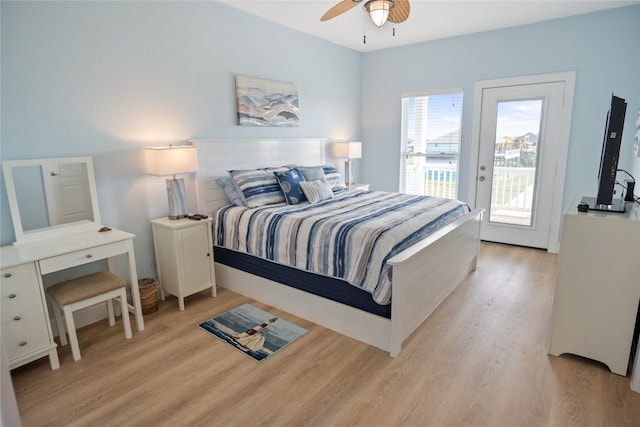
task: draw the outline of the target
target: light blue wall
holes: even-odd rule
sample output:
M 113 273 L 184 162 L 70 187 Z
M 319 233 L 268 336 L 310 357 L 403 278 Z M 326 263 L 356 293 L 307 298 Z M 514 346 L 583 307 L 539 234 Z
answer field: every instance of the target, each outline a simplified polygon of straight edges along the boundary
M 398 189 L 400 93 L 451 88 L 464 88 L 463 137 L 471 135 L 473 85 L 476 80 L 575 70 L 577 76 L 565 200 L 573 193 L 593 192 L 607 105 L 612 91 L 630 101 L 622 152 L 630 152 L 640 91 L 640 6 L 363 54 L 357 53 L 211 2 L 49 2 L 1 1 L 1 83 L 0 158 L 9 159 L 91 155 L 94 159 L 103 223 L 134 232 L 139 276 L 155 275 L 149 219 L 166 215 L 168 210 L 163 181 L 144 173 L 142 147 L 179 142 L 194 138 L 326 137 L 336 140 L 363 140 L 363 159 L 357 162 L 362 180 L 377 189 L 394 190 Z M 295 83 L 300 91 L 301 123 L 300 128 L 259 128 L 235 126 L 234 74 L 242 74 Z M 8 244 L 14 239 L 3 183 L 0 196 L 0 244 Z M 462 147 L 461 182 L 467 182 L 470 152 Z M 640 161 L 627 157 L 620 163 L 640 177 Z
M 143 147 L 183 142 L 191 138 L 325 137 L 337 140 L 360 139 L 360 54 L 212 2 L 74 2 L 6 2 L 1 3 L 1 103 L 2 107 L 0 153 L 2 160 L 70 156 L 93 156 L 103 224 L 134 232 L 139 277 L 155 274 L 149 219 L 167 215 L 168 209 L 164 180 L 144 173 Z M 300 92 L 301 126 L 296 128 L 239 127 L 235 123 L 234 77 L 236 73 L 294 83 Z M 0 241 L 4 246 L 14 240 L 4 184 L 1 184 Z
M 640 5 L 535 24 L 435 41 L 363 54 L 362 140 L 367 144 L 363 149 L 362 180 L 381 190 L 397 191 L 399 187 L 399 145 L 401 118 L 400 98 L 402 93 L 459 88 L 464 89 L 462 140 L 471 137 L 475 81 L 529 75 L 571 71 L 576 71 L 576 84 L 564 200 L 566 206 L 574 193 L 591 194 L 596 191 L 597 174 L 607 110 L 612 92 L 628 101 L 629 109 L 626 120 L 620 167 L 634 170 L 640 181 L 640 159 L 632 159 L 632 139 L 640 96 Z M 460 166 L 461 199 L 466 200 L 471 148 L 463 143 Z

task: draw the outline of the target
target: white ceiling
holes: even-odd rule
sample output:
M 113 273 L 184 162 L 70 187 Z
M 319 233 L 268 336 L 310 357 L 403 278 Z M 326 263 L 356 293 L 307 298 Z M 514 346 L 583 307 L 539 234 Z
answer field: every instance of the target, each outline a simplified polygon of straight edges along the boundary
M 473 0 L 411 0 L 411 10 L 409 18 L 404 23 L 394 24 L 389 22 L 380 29 L 374 26 L 360 5 L 329 21 L 321 22 L 319 17 L 341 0 L 295 0 L 281 1 L 259 0 L 216 0 L 218 2 L 291 28 L 357 51 L 365 52 L 460 35 L 520 25 L 636 4 L 640 4 L 640 1 L 601 0 L 597 1 L 573 0 L 564 1 L 546 0 L 507 0 L 495 1 Z M 366 34 L 366 45 L 362 40 Z M 394 26 L 396 35 L 392 36 Z

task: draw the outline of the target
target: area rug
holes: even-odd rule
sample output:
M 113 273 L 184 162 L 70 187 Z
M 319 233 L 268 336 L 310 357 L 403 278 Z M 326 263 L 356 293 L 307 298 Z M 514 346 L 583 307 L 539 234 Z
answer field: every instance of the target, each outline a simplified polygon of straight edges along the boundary
M 198 324 L 198 326 L 259 363 L 271 356 L 308 332 L 307 330 L 255 307 L 250 304 L 245 304 Z

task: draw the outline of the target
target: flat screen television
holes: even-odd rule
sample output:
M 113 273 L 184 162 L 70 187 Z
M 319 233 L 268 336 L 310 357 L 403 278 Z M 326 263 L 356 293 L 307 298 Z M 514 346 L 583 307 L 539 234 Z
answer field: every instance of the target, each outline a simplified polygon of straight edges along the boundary
M 612 95 L 611 101 L 611 105 L 607 114 L 604 138 L 601 155 L 598 177 L 598 191 L 596 197 L 584 197 L 582 202 L 588 204 L 590 209 L 595 210 L 615 212 L 625 212 L 625 201 L 621 198 L 614 198 L 617 171 L 625 116 L 627 105 L 625 99 Z

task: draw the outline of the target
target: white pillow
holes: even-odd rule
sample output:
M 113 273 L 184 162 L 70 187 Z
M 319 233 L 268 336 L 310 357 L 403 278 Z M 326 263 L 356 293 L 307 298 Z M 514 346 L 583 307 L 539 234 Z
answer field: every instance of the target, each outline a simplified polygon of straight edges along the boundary
M 334 195 L 331 187 L 328 182 L 324 178 L 319 180 L 307 181 L 303 181 L 299 184 L 304 194 L 311 204 L 313 204 L 324 200 L 333 199 Z

